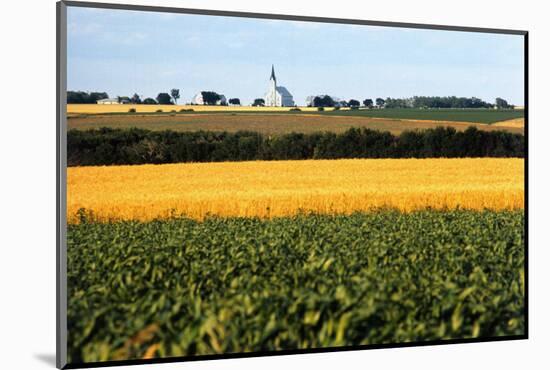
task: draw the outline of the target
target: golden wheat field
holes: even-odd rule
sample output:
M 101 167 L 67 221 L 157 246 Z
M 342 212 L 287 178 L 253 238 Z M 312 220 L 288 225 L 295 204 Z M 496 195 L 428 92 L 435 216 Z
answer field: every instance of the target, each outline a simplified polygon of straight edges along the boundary
M 78 222 L 78 211 L 83 208 L 99 221 L 122 220 L 148 220 L 179 215 L 200 219 L 210 215 L 222 216 L 265 217 L 287 216 L 303 212 L 342 214 L 388 207 L 406 211 L 428 208 L 443 209 L 460 207 L 466 209 L 522 209 L 524 205 L 524 160 L 518 159 L 479 158 L 475 159 L 362 159 L 201 163 L 126 166 L 68 167 L 68 219 L 70 223 Z
M 178 111 L 181 109 L 193 109 L 194 111 L 201 112 L 209 111 L 213 112 L 236 111 L 267 112 L 265 111 L 285 112 L 289 111 L 290 107 L 262 107 L 240 106 L 225 106 L 203 105 L 165 105 L 127 104 L 67 104 L 67 114 L 89 114 L 112 113 L 127 113 L 131 108 L 135 109 L 137 113 L 149 113 L 161 110 L 164 112 L 169 112 L 173 110 Z M 317 111 L 317 108 L 309 107 L 299 107 L 303 111 Z

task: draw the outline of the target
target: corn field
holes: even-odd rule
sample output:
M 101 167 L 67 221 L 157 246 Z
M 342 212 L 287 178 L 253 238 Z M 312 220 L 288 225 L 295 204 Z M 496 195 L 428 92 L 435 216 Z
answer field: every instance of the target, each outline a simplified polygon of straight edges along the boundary
M 71 363 L 98 361 L 259 351 L 266 351 L 465 338 L 485 338 L 524 334 L 524 211 L 455 211 L 393 212 L 356 213 L 348 216 L 304 215 L 287 218 L 209 218 L 201 222 L 189 219 L 175 219 L 149 222 L 81 223 L 68 226 L 68 355 Z

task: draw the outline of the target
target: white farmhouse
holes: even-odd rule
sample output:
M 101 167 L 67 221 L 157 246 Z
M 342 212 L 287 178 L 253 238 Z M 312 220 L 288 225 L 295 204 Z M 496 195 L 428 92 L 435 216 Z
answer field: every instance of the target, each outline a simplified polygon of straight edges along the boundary
M 274 70 L 274 66 L 272 64 L 272 70 L 270 78 L 269 89 L 265 96 L 265 106 L 276 107 L 291 107 L 296 105 L 291 94 L 284 86 L 277 86 L 277 84 Z
M 120 104 L 122 104 L 121 103 L 118 98 L 107 98 L 105 99 L 100 99 L 95 102 L 98 104 L 109 105 Z

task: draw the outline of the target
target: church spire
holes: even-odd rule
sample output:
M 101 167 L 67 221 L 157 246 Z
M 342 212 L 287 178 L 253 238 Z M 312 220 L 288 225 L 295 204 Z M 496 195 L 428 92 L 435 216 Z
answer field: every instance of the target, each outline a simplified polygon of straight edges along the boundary
M 276 79 L 274 70 L 274 66 L 272 63 L 272 70 L 270 78 L 270 80 L 272 80 L 276 81 Z

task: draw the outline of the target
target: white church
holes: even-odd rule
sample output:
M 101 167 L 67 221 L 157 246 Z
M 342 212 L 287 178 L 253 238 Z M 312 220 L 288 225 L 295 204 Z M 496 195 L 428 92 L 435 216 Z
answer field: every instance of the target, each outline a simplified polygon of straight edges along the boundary
M 277 83 L 273 64 L 269 84 L 269 89 L 265 96 L 265 106 L 274 107 L 292 107 L 296 105 L 291 94 L 284 86 L 277 86 Z

